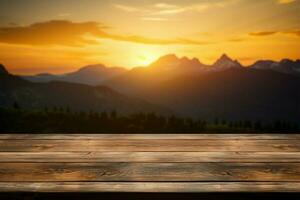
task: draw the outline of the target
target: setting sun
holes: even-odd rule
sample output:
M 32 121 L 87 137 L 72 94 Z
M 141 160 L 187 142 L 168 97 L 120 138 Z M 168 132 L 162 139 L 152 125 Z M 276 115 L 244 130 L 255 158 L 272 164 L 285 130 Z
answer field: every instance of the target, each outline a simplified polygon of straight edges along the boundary
M 156 46 L 138 45 L 134 44 L 136 45 L 127 44 L 127 48 L 129 52 L 126 52 L 130 54 L 128 58 L 129 58 L 128 65 L 135 66 L 146 66 L 150 64 L 156 60 L 161 56 L 165 54 L 165 52 L 161 50 L 163 50 L 163 48 L 160 48 Z
M 152 54 L 144 53 L 146 54 L 143 54 L 139 56 L 138 57 L 141 64 L 142 65 L 146 66 L 150 64 L 156 59 L 159 57 L 155 56 Z

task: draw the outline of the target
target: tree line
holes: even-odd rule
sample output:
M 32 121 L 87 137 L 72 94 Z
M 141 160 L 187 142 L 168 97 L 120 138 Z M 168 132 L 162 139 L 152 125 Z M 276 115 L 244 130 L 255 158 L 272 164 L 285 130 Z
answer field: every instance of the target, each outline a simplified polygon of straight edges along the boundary
M 254 121 L 246 120 L 241 120 L 233 121 L 215 118 L 212 122 L 204 119 L 194 119 L 175 116 L 164 116 L 153 113 L 138 113 L 127 115 L 121 115 L 115 111 L 98 113 L 93 111 L 87 112 L 74 112 L 67 108 L 61 108 L 55 107 L 51 108 L 45 108 L 41 110 L 35 110 L 21 109 L 17 103 L 11 108 L 0 108 L 0 133 L 242 133 L 258 133 L 262 132 L 279 133 L 292 133 L 300 131 L 300 125 L 294 122 L 280 121 L 266 122 L 258 120 Z

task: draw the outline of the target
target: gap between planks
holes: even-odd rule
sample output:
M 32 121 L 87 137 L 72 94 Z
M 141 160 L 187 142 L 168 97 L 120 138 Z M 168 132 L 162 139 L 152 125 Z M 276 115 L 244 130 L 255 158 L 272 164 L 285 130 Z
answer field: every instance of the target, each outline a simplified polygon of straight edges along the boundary
M 262 139 L 266 140 L 289 139 L 293 140 L 294 139 L 300 139 L 300 134 L 271 134 L 267 133 L 255 134 L 212 134 L 214 133 L 208 134 L 86 134 L 83 133 L 79 134 L 0 134 L 0 140 L 20 139 L 23 140 L 39 140 L 43 139 L 52 140 L 82 140 L 82 139 L 86 140 L 90 139 L 94 140 L 111 139 L 150 139 L 148 140 L 155 139 L 171 139 L 175 140 L 190 139 L 199 139 L 210 140 L 208 139 L 217 140 L 233 140 L 231 139 L 241 140 L 245 139 L 250 140 L 258 140 Z

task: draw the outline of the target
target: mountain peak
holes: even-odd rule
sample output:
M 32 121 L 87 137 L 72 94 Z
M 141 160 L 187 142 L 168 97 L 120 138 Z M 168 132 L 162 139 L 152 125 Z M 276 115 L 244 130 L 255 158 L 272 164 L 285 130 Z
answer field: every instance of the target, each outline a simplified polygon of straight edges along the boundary
M 214 66 L 226 63 L 233 63 L 234 61 L 226 54 L 224 54 L 213 64 Z
M 178 67 L 176 66 L 180 65 L 181 59 L 180 59 L 174 54 L 170 54 L 163 56 L 159 58 L 154 62 L 151 64 L 149 65 L 153 68 L 159 69 L 162 70 L 160 69 L 165 69 L 169 70 L 173 68 L 174 66 Z
M 180 59 L 176 56 L 178 55 L 172 54 L 168 54 L 166 55 L 161 57 L 156 61 L 161 62 L 172 62 L 177 61 Z
M 78 70 L 78 72 L 89 71 L 93 72 L 94 71 L 98 71 L 99 69 L 103 69 L 107 68 L 107 67 L 101 64 L 97 64 L 93 65 L 88 65 L 83 67 Z
M 207 65 L 202 64 L 197 58 L 189 58 L 185 56 L 183 57 L 178 57 L 177 55 L 173 54 L 169 54 L 159 58 L 159 59 L 150 65 L 153 70 L 153 68 L 155 69 L 167 71 L 171 71 L 174 70 L 176 74 L 177 73 L 181 72 L 180 73 L 184 71 L 184 73 L 190 71 L 190 72 L 199 71 L 203 71 L 205 66 Z
M 2 64 L 0 64 L 0 75 L 8 75 L 9 73 L 6 69 L 4 65 Z
M 225 62 L 223 61 L 228 61 L 232 62 L 233 61 L 228 55 L 224 53 L 225 54 L 221 54 L 223 55 L 217 60 L 222 61 Z
M 224 70 L 232 68 L 237 68 L 243 66 L 236 60 L 234 60 L 230 58 L 227 54 L 223 54 L 213 65 L 214 68 L 218 70 Z
M 279 62 L 282 64 L 289 64 L 294 63 L 293 60 L 288 59 L 284 58 L 286 59 L 283 59 Z

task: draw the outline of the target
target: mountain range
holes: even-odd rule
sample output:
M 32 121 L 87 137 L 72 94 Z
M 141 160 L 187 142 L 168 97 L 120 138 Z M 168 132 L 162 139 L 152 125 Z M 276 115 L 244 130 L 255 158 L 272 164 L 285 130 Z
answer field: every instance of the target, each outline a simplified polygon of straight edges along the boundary
M 284 59 L 279 62 L 277 62 L 269 60 L 264 60 L 258 61 L 251 66 L 249 67 L 256 69 L 267 70 L 271 70 L 283 73 L 289 74 L 293 74 L 299 76 L 300 74 L 300 60 L 293 61 L 289 59 Z
M 74 72 L 64 74 L 54 75 L 56 74 L 44 73 L 31 76 L 23 76 L 24 79 L 34 82 L 41 82 L 60 81 L 76 83 L 81 83 L 91 85 L 98 85 L 102 83 L 102 82 L 115 76 L 117 76 L 127 71 L 125 68 L 117 67 L 111 67 L 109 68 L 101 64 L 96 64 L 98 65 L 90 65 L 83 67 L 78 70 Z
M 295 61 L 288 59 L 284 59 L 278 62 L 269 60 L 260 60 L 249 66 L 243 66 L 236 60 L 231 59 L 230 57 L 224 54 L 211 65 L 202 64 L 197 58 L 188 59 L 190 58 L 184 57 L 180 58 L 173 54 L 169 54 L 161 57 L 147 67 L 136 67 L 131 70 L 127 70 L 126 68 L 118 67 L 108 67 L 102 64 L 91 65 L 85 66 L 76 71 L 64 74 L 54 75 L 56 74 L 45 73 L 28 76 L 23 76 L 24 79 L 34 82 L 40 82 L 61 81 L 79 83 L 90 85 L 99 85 L 108 82 L 115 78 L 119 79 L 123 76 L 128 76 L 128 74 L 138 74 L 144 78 L 149 78 L 153 76 L 158 80 L 166 80 L 171 79 L 177 76 L 188 75 L 197 75 L 212 72 L 218 72 L 234 68 L 244 68 L 244 67 L 263 70 L 271 70 L 296 76 L 300 76 L 300 60 Z
M 43 109 L 46 107 L 52 108 L 53 107 L 60 107 L 69 108 L 74 111 L 93 111 L 97 112 L 108 111 L 106 112 L 117 111 L 120 113 L 127 114 L 141 112 L 156 112 L 162 114 L 170 113 L 171 112 L 161 107 L 149 103 L 143 100 L 126 96 L 104 86 L 90 86 L 82 84 L 58 81 L 54 81 L 47 83 L 34 83 L 17 76 L 9 74 L 3 65 L 0 65 L 0 107 L 11 107 L 16 101 L 22 108 L 33 109 Z
M 298 121 L 300 117 L 300 60 L 295 61 L 284 59 L 278 62 L 265 60 L 258 61 L 250 66 L 244 66 L 224 54 L 213 65 L 205 65 L 196 58 L 190 59 L 186 57 L 179 58 L 175 55 L 171 54 L 160 58 L 147 67 L 137 67 L 130 70 L 118 68 L 111 68 L 100 65 L 87 66 L 75 72 L 62 75 L 41 74 L 36 76 L 19 77 L 8 74 L 4 67 L 0 68 L 0 73 L 5 74 L 6 82 L 3 82 L 3 76 L 0 77 L 0 105 L 7 105 L 15 100 L 31 107 L 38 107 L 46 105 L 62 105 L 77 109 L 96 110 L 116 110 L 126 113 L 141 111 L 152 111 L 162 113 L 169 113 L 195 118 L 210 119 L 219 118 L 231 120 L 277 120 Z

